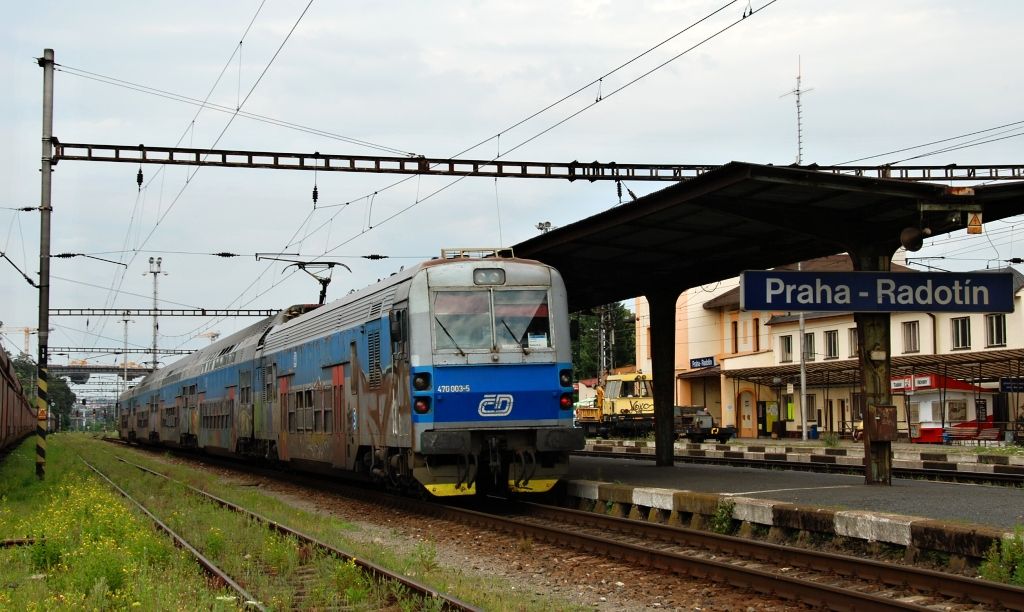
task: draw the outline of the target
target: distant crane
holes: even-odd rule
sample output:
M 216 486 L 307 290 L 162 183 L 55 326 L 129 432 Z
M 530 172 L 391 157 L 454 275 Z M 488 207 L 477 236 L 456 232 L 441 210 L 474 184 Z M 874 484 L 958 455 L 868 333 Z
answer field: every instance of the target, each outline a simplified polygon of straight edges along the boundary
M 38 331 L 38 327 L 5 327 L 0 324 L 0 334 L 20 332 L 24 334 L 24 342 L 23 355 L 30 355 L 30 335 Z

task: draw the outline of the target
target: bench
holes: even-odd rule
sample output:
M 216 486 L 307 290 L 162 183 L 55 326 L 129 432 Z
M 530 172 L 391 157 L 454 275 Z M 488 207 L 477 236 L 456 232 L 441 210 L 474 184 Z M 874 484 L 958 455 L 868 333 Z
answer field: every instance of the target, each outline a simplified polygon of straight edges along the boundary
M 1000 429 L 997 427 L 985 427 L 981 428 L 967 427 L 948 427 L 944 429 L 944 441 L 947 443 L 962 443 L 970 441 L 979 444 L 990 442 L 995 442 L 999 440 Z

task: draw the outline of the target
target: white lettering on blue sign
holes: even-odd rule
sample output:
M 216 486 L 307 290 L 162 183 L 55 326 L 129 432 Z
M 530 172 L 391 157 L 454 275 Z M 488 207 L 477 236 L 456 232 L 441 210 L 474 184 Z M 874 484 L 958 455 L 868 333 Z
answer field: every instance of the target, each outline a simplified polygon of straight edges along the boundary
M 844 273 L 828 272 L 748 271 L 741 275 L 741 306 L 744 310 L 837 311 L 870 312 L 930 312 L 935 311 L 958 312 L 1013 312 L 1015 293 L 1013 275 L 1008 273 L 964 273 L 860 272 Z
M 942 285 L 936 286 L 930 280 L 921 285 L 916 286 L 906 285 L 898 285 L 893 279 L 877 279 L 877 303 L 881 306 L 898 305 L 931 306 L 988 304 L 990 300 L 988 287 L 970 287 L 971 281 L 967 280 L 962 286 L 959 281 L 955 281 L 951 286 Z
M 788 284 L 777 278 L 768 279 L 766 298 L 768 304 L 773 303 L 773 298 L 780 297 L 776 302 L 804 304 L 811 304 L 824 302 L 836 304 L 850 304 L 850 288 L 845 285 L 832 285 L 826 284 L 820 279 L 816 279 L 814 284 Z

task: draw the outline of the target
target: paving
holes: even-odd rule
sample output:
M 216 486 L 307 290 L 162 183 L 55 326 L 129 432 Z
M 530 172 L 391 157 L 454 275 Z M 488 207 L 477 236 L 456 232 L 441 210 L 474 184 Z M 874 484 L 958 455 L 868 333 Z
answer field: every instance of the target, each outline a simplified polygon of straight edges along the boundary
M 891 486 L 865 484 L 863 476 L 683 463 L 660 468 L 651 461 L 588 457 L 571 458 L 568 492 L 576 500 L 598 502 L 623 514 L 648 518 L 653 512 L 666 519 L 686 523 L 713 515 L 722 502 L 732 502 L 734 520 L 766 526 L 815 531 L 923 549 L 935 549 L 971 557 L 980 556 L 994 540 L 1024 525 L 1024 488 L 894 478 Z M 989 470 L 996 464 L 1013 471 L 1024 468 L 1024 454 L 1006 454 L 1006 449 L 989 449 L 897 443 L 893 445 L 894 465 L 912 467 L 939 458 L 945 464 L 972 470 Z M 677 455 L 698 449 L 707 454 L 786 455 L 788 460 L 811 461 L 811 457 L 834 456 L 843 462 L 862 462 L 863 444 L 847 443 L 831 448 L 814 441 L 734 440 L 728 446 L 677 444 Z M 614 448 L 634 458 L 654 453 L 652 443 L 589 441 L 587 450 Z

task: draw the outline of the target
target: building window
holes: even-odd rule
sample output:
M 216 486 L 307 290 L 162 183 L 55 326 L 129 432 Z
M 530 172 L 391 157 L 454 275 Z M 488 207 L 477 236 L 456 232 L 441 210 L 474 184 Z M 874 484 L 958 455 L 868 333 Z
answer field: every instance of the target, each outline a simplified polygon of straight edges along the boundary
M 752 323 L 752 347 L 754 352 L 760 351 L 760 344 L 759 340 L 760 332 L 760 325 L 759 318 L 753 318 Z
M 780 336 L 780 356 L 779 358 L 780 362 L 793 362 L 793 356 L 792 335 Z
M 853 328 L 849 328 L 849 357 L 854 358 L 858 356 L 858 337 L 857 328 L 855 327 Z
M 956 423 L 966 421 L 967 417 L 967 401 L 963 399 L 958 399 L 954 400 L 946 400 L 947 420 L 950 423 Z
M 805 361 L 813 361 L 815 358 L 815 341 L 814 334 L 809 332 L 804 334 L 803 355 Z
M 804 412 L 805 422 L 810 421 L 816 421 L 816 395 L 810 394 L 805 395 L 806 400 L 806 404 Z
M 865 409 L 866 403 L 864 394 L 859 392 L 855 392 L 851 394 L 851 416 L 855 422 L 862 421 Z
M 908 321 L 902 323 L 903 349 L 903 353 L 916 353 L 920 351 L 919 340 L 919 321 Z
M 825 359 L 837 359 L 839 354 L 838 339 L 838 330 L 828 330 L 824 332 L 825 350 Z
M 969 349 L 971 344 L 970 337 L 970 321 L 969 317 L 958 317 L 951 319 L 952 329 L 952 349 L 955 350 Z
M 909 402 L 909 418 L 911 424 L 920 424 L 920 402 Z
M 992 314 L 986 315 L 986 347 L 1001 347 L 1006 346 L 1006 321 L 1005 314 Z
M 739 352 L 739 336 L 738 321 L 731 321 L 731 335 L 732 333 L 731 343 L 732 353 L 735 354 Z

